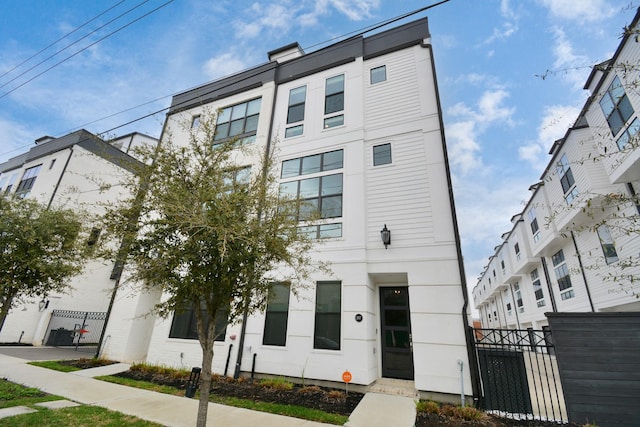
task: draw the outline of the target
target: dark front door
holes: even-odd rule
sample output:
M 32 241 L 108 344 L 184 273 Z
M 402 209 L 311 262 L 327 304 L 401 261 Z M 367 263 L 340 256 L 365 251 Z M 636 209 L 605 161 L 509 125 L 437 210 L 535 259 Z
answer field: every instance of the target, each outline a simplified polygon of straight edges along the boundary
M 386 287 L 380 288 L 381 314 L 382 367 L 382 377 L 405 379 L 413 380 L 414 376 L 413 362 L 408 287 Z

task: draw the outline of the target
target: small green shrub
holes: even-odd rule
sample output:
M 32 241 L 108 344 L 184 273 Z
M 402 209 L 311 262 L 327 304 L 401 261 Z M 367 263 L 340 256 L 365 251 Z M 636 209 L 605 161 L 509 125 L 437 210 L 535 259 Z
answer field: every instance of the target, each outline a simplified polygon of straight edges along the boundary
M 440 406 L 437 402 L 430 400 L 426 400 L 428 401 L 421 401 L 417 402 L 416 409 L 419 412 L 421 412 L 433 414 L 438 414 L 440 411 Z
M 483 418 L 485 413 L 473 407 L 464 407 L 447 404 L 442 405 L 437 402 L 429 400 L 416 402 L 416 410 L 419 412 L 434 414 L 470 421 L 479 420 Z
M 261 386 L 270 388 L 278 390 L 292 390 L 294 385 L 293 383 L 284 379 L 284 378 L 279 377 L 277 378 L 264 379 L 259 382 Z

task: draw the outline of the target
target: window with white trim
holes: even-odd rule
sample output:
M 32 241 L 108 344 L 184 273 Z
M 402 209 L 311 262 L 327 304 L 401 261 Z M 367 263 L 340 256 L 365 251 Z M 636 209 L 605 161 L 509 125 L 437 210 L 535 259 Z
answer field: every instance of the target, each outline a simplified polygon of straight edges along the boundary
M 40 170 L 42 166 L 42 164 L 26 169 L 23 175 L 21 180 L 18 184 L 16 188 L 15 195 L 22 198 L 27 197 L 33 186 Z
M 529 219 L 531 231 L 533 238 L 534 242 L 538 242 L 540 237 L 540 232 L 536 215 L 535 208 L 532 207 L 527 214 Z
M 537 268 L 530 271 L 530 277 L 532 282 L 534 293 L 536 299 L 537 307 L 542 307 L 546 305 L 542 288 L 541 282 Z
M 344 74 L 336 76 L 326 79 L 325 92 L 324 127 L 325 129 L 333 127 L 344 125 Z
M 514 249 L 516 257 L 516 258 L 519 262 L 521 258 L 521 254 L 519 244 L 517 241 L 514 246 Z
M 558 163 L 556 168 L 556 172 L 560 180 L 561 185 L 563 190 L 565 200 L 568 205 L 570 205 L 574 199 L 578 196 L 578 192 L 568 159 L 565 152 L 561 157 Z
M 611 235 L 609 227 L 604 224 L 597 228 L 597 232 L 606 263 L 609 264 L 613 263 L 619 260 L 613 239 Z
M 240 143 L 249 143 L 255 140 L 257 129 L 261 102 L 261 98 L 257 98 L 252 100 L 224 108 L 218 113 L 214 137 L 214 145 L 231 138 L 237 138 Z
M 286 345 L 287 328 L 289 307 L 290 289 L 288 285 L 284 283 L 273 284 L 268 294 L 263 337 L 263 345 L 284 346 Z
M 386 69 L 386 65 L 381 66 L 370 69 L 370 81 L 371 85 L 383 82 L 387 80 Z
M 306 92 L 307 86 L 303 86 L 297 88 L 291 89 L 289 93 L 287 120 L 287 127 L 285 130 L 285 138 L 301 135 L 303 134 L 303 124 L 305 112 Z
M 391 150 L 391 144 L 389 143 L 373 146 L 373 166 L 379 166 L 392 163 Z
M 305 221 L 318 216 L 321 222 L 316 224 L 301 224 L 301 230 L 317 238 L 342 237 L 342 223 L 328 222 L 322 220 L 338 218 L 342 217 L 343 195 L 343 173 L 330 173 L 343 167 L 343 149 L 334 151 L 282 161 L 280 188 L 280 194 L 283 199 L 296 200 L 301 201 L 296 213 L 299 221 Z M 304 175 L 312 175 L 308 178 L 290 180 Z
M 569 270 L 562 250 L 560 250 L 552 256 L 552 260 L 560 293 L 561 299 L 564 300 L 572 298 L 575 296 L 574 292 L 572 288 L 572 284 Z
M 633 108 L 627 96 L 623 86 L 617 75 L 615 77 L 611 84 L 600 100 L 600 105 L 604 115 L 605 116 L 613 136 L 617 135 L 619 131 L 623 128 L 625 124 L 634 113 Z
M 616 142 L 620 151 L 625 150 L 629 145 L 629 148 L 637 147 L 638 145 L 637 140 L 638 136 L 638 132 L 640 129 L 640 121 L 636 117 L 627 128 L 623 131 L 621 135 Z
M 316 285 L 315 320 L 314 329 L 314 349 L 340 350 L 341 346 L 341 281 L 319 281 Z
M 524 306 L 522 297 L 522 293 L 520 287 L 518 283 L 514 284 L 514 294 L 516 302 L 516 306 L 518 310 L 519 314 L 524 312 Z

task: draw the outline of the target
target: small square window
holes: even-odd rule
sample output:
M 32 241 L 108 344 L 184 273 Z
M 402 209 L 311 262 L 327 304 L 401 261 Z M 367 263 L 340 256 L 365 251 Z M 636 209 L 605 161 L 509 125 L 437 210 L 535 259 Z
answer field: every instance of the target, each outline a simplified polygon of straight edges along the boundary
M 373 165 L 378 166 L 392 163 L 391 152 L 391 146 L 390 142 L 385 144 L 379 145 L 373 147 Z
M 192 129 L 196 129 L 199 127 L 200 123 L 200 116 L 198 115 L 193 117 L 191 127 Z
M 378 83 L 386 81 L 387 77 L 386 76 L 386 66 L 382 65 L 384 66 L 377 67 L 370 70 L 370 80 L 372 85 Z

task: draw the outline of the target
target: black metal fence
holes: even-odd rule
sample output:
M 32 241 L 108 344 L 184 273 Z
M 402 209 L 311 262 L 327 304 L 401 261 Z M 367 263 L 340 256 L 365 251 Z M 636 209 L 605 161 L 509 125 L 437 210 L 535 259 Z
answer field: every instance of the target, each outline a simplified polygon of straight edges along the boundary
M 479 388 L 480 392 L 479 405 L 483 410 L 494 411 L 500 415 L 516 419 L 541 420 L 567 423 L 567 416 L 551 332 L 547 330 L 539 330 L 485 329 L 473 328 L 474 344 L 480 380 Z
M 53 310 L 44 341 L 45 345 L 56 346 L 74 346 L 95 345 L 98 343 L 100 336 L 106 317 L 106 312 L 94 312 L 63 310 Z

